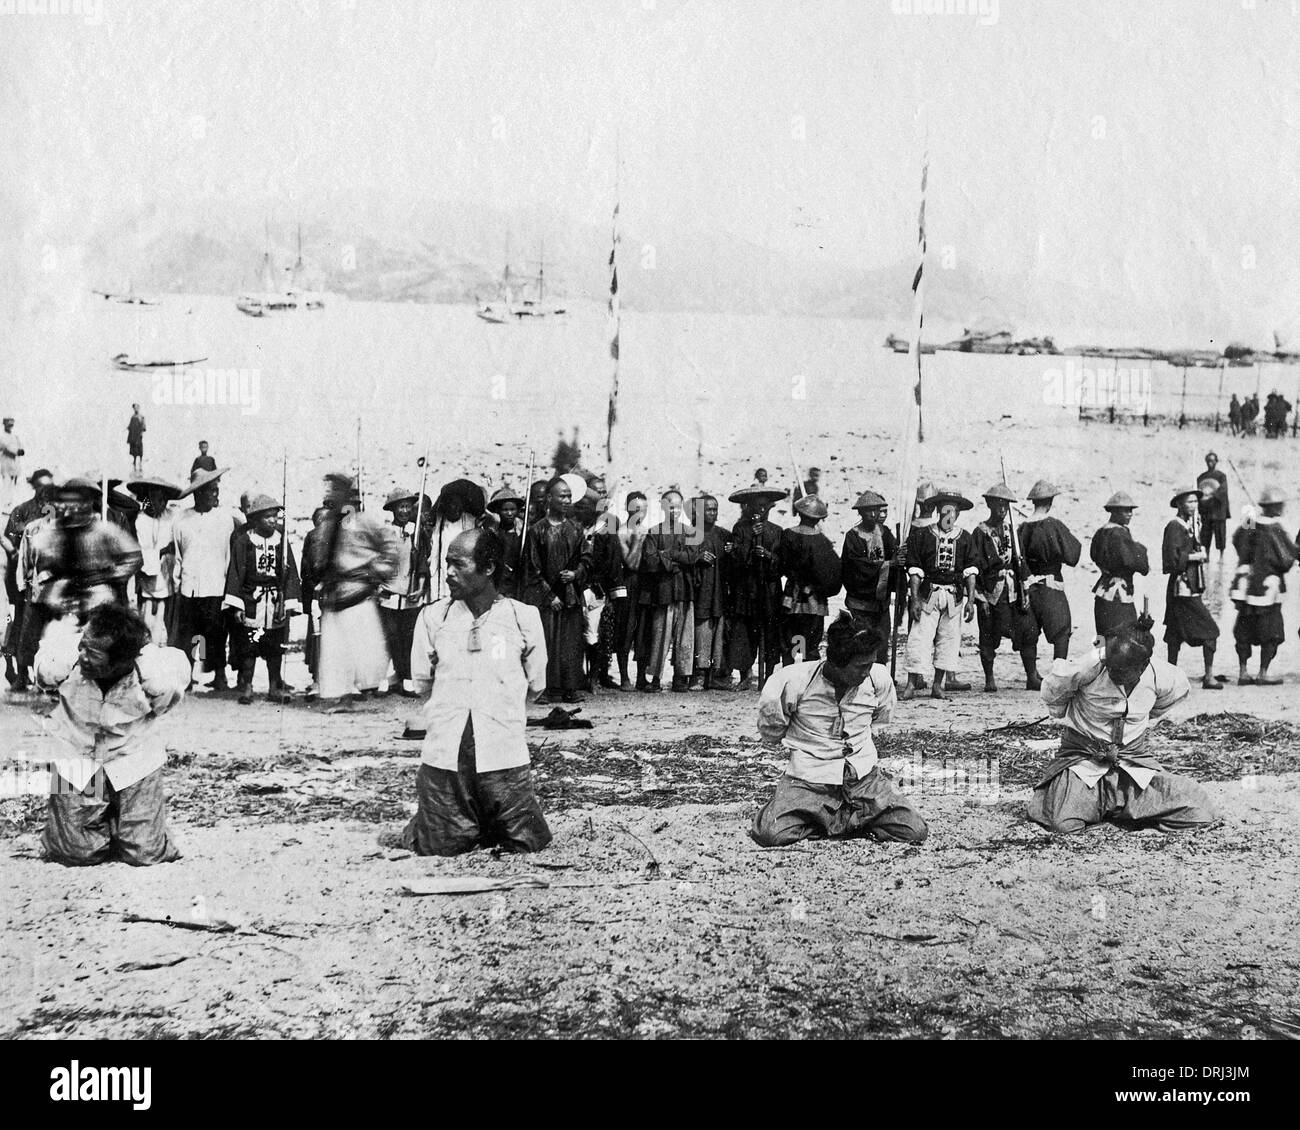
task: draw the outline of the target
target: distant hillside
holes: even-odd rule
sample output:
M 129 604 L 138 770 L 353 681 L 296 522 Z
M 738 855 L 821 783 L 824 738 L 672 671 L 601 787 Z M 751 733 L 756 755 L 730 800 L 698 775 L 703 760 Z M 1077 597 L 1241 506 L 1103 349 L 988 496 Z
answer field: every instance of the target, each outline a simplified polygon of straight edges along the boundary
M 302 219 L 303 253 L 311 286 L 366 300 L 456 303 L 495 295 L 509 248 L 511 275 L 534 274 L 543 241 L 549 294 L 599 300 L 608 292 L 609 224 L 585 224 L 542 208 L 507 215 L 478 202 L 357 199 L 339 200 Z M 1188 286 L 1178 293 L 1150 296 L 1141 307 L 1126 290 L 1123 264 L 1100 264 L 1096 276 L 1114 281 L 1107 287 L 1039 274 L 1013 277 L 982 272 L 963 260 L 949 270 L 932 254 L 927 273 L 927 340 L 945 340 L 971 324 L 1008 324 L 1018 336 L 1052 335 L 1059 345 L 1087 343 L 1166 345 L 1190 348 L 1221 348 L 1229 339 L 1272 348 L 1272 329 L 1296 324 L 1280 296 L 1242 293 L 1224 297 L 1225 307 L 1251 311 L 1219 327 L 1205 324 L 1198 297 L 1223 288 L 1202 265 L 1189 264 Z M 713 230 L 650 232 L 624 229 L 620 273 L 623 303 L 633 310 L 724 312 L 860 318 L 885 321 L 905 334 L 910 316 L 912 261 L 866 270 L 835 261 L 794 257 Z M 257 205 L 218 200 L 187 206 L 174 204 L 127 212 L 76 237 L 89 287 L 230 294 L 256 287 L 269 217 Z M 280 206 L 269 220 L 272 259 L 286 269 L 296 257 L 296 218 Z

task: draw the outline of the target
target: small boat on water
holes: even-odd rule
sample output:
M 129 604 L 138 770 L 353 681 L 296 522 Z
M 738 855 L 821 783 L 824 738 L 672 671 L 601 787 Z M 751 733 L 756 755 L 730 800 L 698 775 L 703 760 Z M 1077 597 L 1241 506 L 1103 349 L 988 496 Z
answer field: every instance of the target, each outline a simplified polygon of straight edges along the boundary
M 566 307 L 560 303 L 546 300 L 545 293 L 543 248 L 539 253 L 538 274 L 534 276 L 519 276 L 520 287 L 535 286 L 535 294 L 531 298 L 521 291 L 517 295 L 512 282 L 509 261 L 509 246 L 507 242 L 506 262 L 498 297 L 479 304 L 476 313 L 480 319 L 493 324 L 502 324 L 565 315 Z
M 269 314 L 320 310 L 324 308 L 327 295 L 323 292 L 300 289 L 299 282 L 305 272 L 302 250 L 302 232 L 299 224 L 297 237 L 298 247 L 296 262 L 288 271 L 288 286 L 280 289 L 271 260 L 269 245 L 269 234 L 260 269 L 261 290 L 242 293 L 236 297 L 236 309 L 250 317 L 263 317 Z
M 130 284 L 126 293 L 110 292 L 92 289 L 92 293 L 114 303 L 150 307 L 157 307 L 161 300 L 136 294 Z
M 910 341 L 895 334 L 891 333 L 886 337 L 885 346 L 897 353 L 906 354 L 910 352 Z M 922 354 L 933 354 L 936 350 L 936 345 L 922 342 L 919 349 Z
M 126 353 L 119 353 L 112 358 L 112 363 L 117 370 L 129 372 L 155 372 L 160 370 L 180 368 L 201 363 L 208 360 L 207 356 L 202 357 L 181 359 L 167 358 L 145 358 Z

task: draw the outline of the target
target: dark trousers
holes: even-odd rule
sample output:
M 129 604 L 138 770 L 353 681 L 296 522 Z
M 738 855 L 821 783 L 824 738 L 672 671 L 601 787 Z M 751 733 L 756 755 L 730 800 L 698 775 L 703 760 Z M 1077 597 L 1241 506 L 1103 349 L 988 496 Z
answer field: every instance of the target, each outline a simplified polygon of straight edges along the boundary
M 203 660 L 203 670 L 217 673 L 218 677 L 224 681 L 226 664 L 227 627 L 223 612 L 223 597 L 190 597 L 176 595 L 176 633 L 171 645 L 185 651 L 192 662 L 198 654 Z
M 101 769 L 80 793 L 58 776 L 48 803 L 46 821 L 41 841 L 46 859 L 68 865 L 89 865 L 114 860 L 140 866 L 174 861 L 181 857 L 166 828 L 166 797 L 163 782 L 163 770 L 159 769 L 121 790 L 114 789 Z
M 478 846 L 499 847 L 508 852 L 529 852 L 544 849 L 552 837 L 533 790 L 530 765 L 478 774 L 476 768 L 474 739 L 471 716 L 462 735 L 456 773 L 422 764 L 416 776 L 417 811 L 402 833 L 402 846 L 420 855 L 451 856 L 461 854 Z
M 378 609 L 380 621 L 388 647 L 396 678 L 400 680 L 410 679 L 411 665 L 411 654 L 416 624 L 421 610 L 419 607 L 403 609 L 389 609 L 380 605 Z
M 25 669 L 34 665 L 37 652 L 45 629 L 56 617 L 49 606 L 39 602 L 27 601 L 24 606 L 20 635 L 16 652 L 16 659 L 19 667 Z
M 283 658 L 288 638 L 288 624 L 266 631 L 254 642 L 251 631 L 241 625 L 230 627 L 230 664 L 237 671 L 239 683 L 251 686 L 257 660 L 261 658 L 266 666 L 270 690 L 276 690 L 282 683 L 281 672 Z
M 728 614 L 726 631 L 729 666 L 740 672 L 743 678 L 750 674 L 762 648 L 764 670 L 758 672 L 759 679 L 765 679 L 778 664 L 780 657 L 781 635 L 777 618 L 757 614 Z

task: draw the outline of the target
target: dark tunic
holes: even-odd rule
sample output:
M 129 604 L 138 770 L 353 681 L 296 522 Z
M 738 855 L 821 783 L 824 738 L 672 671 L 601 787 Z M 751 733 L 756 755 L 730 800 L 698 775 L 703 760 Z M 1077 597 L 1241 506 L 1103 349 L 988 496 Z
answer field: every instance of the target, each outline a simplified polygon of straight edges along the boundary
M 1131 599 L 1134 593 L 1133 578 L 1135 574 L 1147 575 L 1150 570 L 1145 546 L 1135 540 L 1127 527 L 1108 522 L 1093 535 L 1090 550 L 1091 558 L 1102 574 L 1094 586 L 1094 611 L 1097 633 L 1104 635 L 1137 620 L 1137 610 Z M 1128 596 L 1129 600 L 1118 599 L 1120 590 Z
M 958 529 L 951 560 L 939 561 L 939 526 L 934 524 L 911 531 L 907 542 L 906 561 L 908 570 L 919 570 L 924 576 L 920 589 L 920 596 L 923 601 L 927 599 L 932 588 L 937 586 L 954 588 L 960 597 L 963 589 L 965 575 L 972 568 L 978 571 L 978 562 L 975 557 L 972 537 L 967 531 Z
M 842 586 L 840 560 L 828 538 L 817 530 L 804 527 L 794 527 L 782 531 L 779 553 L 786 578 L 783 599 L 785 612 L 825 616 L 827 599 L 838 594 Z
M 686 533 L 687 528 L 679 524 L 675 528 L 663 522 L 649 531 L 644 542 L 639 568 L 639 585 L 638 600 L 642 606 L 661 607 L 680 602 L 690 602 L 693 598 L 694 568 L 698 562 L 699 546 L 691 543 L 696 535 Z
M 781 528 L 768 521 L 743 520 L 734 528 L 727 570 L 728 615 L 727 644 L 730 666 L 743 674 L 749 672 L 762 648 L 766 667 L 774 667 L 779 646 L 778 626 L 782 612 L 781 562 L 780 558 Z M 761 559 L 755 552 L 760 547 L 773 556 Z
M 271 593 L 273 608 L 271 623 L 254 639 L 253 631 L 240 622 L 232 625 L 230 632 L 230 665 L 251 675 L 252 666 L 258 656 L 274 660 L 282 655 L 287 638 L 288 618 L 286 602 L 301 602 L 302 589 L 292 549 L 283 535 L 278 538 L 279 544 L 270 552 L 260 552 L 247 530 L 241 530 L 232 537 L 230 561 L 227 569 L 226 596 L 242 602 L 244 616 L 250 619 L 258 618 L 260 597 Z
M 581 593 L 588 583 L 592 568 L 591 548 L 583 530 L 577 522 L 567 518 L 556 525 L 543 517 L 528 532 L 525 574 L 525 600 L 540 611 L 548 651 L 547 690 L 576 691 L 583 683 L 584 609 Z M 567 583 L 560 580 L 559 573 L 567 569 L 575 572 L 574 580 Z M 563 604 L 561 611 L 554 611 L 550 602 L 557 597 Z
M 1240 563 L 1229 594 L 1238 612 L 1234 628 L 1234 636 L 1239 656 L 1248 657 L 1250 648 L 1267 644 L 1281 644 L 1285 638 L 1281 596 L 1286 590 L 1285 575 L 1297 559 L 1297 546 L 1274 519 L 1258 518 L 1253 529 L 1242 526 L 1235 530 L 1232 541 Z
M 1030 605 L 1030 613 L 1037 627 L 1051 643 L 1068 638 L 1072 629 L 1072 619 L 1068 600 L 1061 586 L 1063 566 L 1077 566 L 1081 555 L 1081 543 L 1059 519 L 1049 516 L 1042 519 L 1023 521 L 1017 530 Z M 1036 576 L 1051 579 L 1032 583 L 1027 583 Z
M 1188 526 L 1177 517 L 1166 525 L 1162 546 L 1162 570 L 1168 577 L 1164 623 L 1166 627 L 1166 644 L 1203 646 L 1218 639 L 1219 629 L 1202 601 L 1203 584 L 1189 560 L 1189 555 L 1198 548 Z
M 1010 639 L 1018 651 L 1035 644 L 1038 634 L 1037 626 L 1020 604 L 1020 595 L 1024 577 L 1018 574 L 1014 557 L 1012 531 L 1009 521 L 995 528 L 986 521 L 979 524 L 971 536 L 973 558 L 978 570 L 976 582 L 979 647 L 984 650 L 996 650 L 1003 638 Z
M 877 525 L 874 532 L 879 539 L 872 538 L 857 526 L 846 532 L 841 553 L 841 575 L 846 597 L 846 606 L 851 611 L 874 611 L 888 604 L 889 596 L 896 581 L 895 570 L 891 564 L 897 550 L 897 541 L 892 531 L 883 525 Z
M 715 558 L 714 563 L 709 564 L 702 560 L 696 560 L 694 576 L 694 615 L 697 622 L 719 618 L 723 615 L 726 603 L 726 556 L 724 547 L 732 538 L 731 532 L 723 527 L 716 525 L 710 530 L 701 530 L 699 550 L 711 552 Z

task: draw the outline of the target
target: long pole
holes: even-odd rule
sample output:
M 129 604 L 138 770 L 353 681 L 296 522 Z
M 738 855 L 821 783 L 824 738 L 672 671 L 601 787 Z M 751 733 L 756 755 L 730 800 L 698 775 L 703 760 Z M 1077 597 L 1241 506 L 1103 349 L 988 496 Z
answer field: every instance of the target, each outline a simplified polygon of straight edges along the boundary
M 530 450 L 530 460 L 525 492 L 524 528 L 521 538 L 521 563 L 522 565 L 523 552 L 527 539 L 530 524 L 529 519 L 533 476 L 535 472 L 535 450 Z
M 287 450 L 285 450 L 282 460 L 282 485 L 281 500 L 282 518 L 281 541 L 277 572 L 280 601 L 284 601 L 284 588 L 287 565 L 288 541 L 287 470 Z
M 890 671 L 892 681 L 896 678 L 896 668 L 898 644 L 898 639 L 906 593 L 906 570 L 900 572 L 895 585 L 895 606 L 892 624 Z M 895 529 L 896 552 L 900 543 L 901 533 L 901 524 L 896 522 Z M 887 569 L 891 567 L 892 563 L 887 561 L 884 565 Z
M 362 481 L 362 424 L 359 416 L 357 422 L 357 469 L 356 488 L 358 500 L 358 509 L 364 511 L 364 497 Z
M 415 518 L 415 527 L 411 546 L 412 562 L 411 572 L 408 581 L 408 597 L 413 595 L 418 578 L 421 544 L 423 505 L 426 493 L 431 439 L 427 439 L 425 452 L 421 462 L 422 474 Z
M 1186 416 L 1185 409 L 1187 385 L 1187 366 L 1184 364 L 1182 375 L 1182 388 L 1180 408 L 1179 427 L 1180 429 L 1186 425 Z
M 801 497 L 802 493 L 802 485 L 800 477 L 799 466 L 795 456 L 792 440 L 787 436 L 787 442 L 794 479 L 794 484 L 791 495 L 791 505 Z

